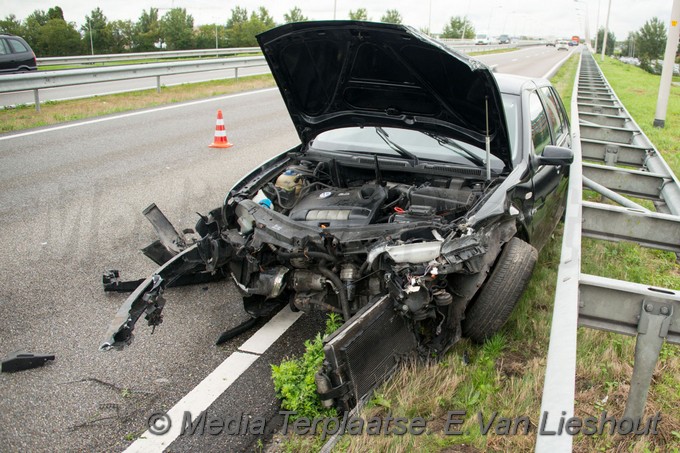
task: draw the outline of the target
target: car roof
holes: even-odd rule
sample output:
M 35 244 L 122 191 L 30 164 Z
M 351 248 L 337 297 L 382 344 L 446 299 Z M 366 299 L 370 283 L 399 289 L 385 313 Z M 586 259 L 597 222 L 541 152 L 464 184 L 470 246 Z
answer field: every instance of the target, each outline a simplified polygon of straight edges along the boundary
M 549 81 L 543 78 L 531 78 L 522 76 L 499 73 L 494 73 L 494 76 L 501 92 L 501 93 L 506 94 L 520 95 L 522 91 L 528 88 L 533 88 L 550 85 Z

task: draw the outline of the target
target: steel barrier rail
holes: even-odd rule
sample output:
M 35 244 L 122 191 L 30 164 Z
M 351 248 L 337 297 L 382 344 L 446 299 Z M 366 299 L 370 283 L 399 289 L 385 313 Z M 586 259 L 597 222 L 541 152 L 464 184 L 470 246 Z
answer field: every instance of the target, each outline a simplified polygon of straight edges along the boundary
M 631 423 L 643 415 L 651 379 L 663 342 L 680 344 L 680 291 L 581 273 L 581 237 L 586 236 L 602 240 L 635 242 L 642 246 L 680 253 L 680 184 L 660 154 L 632 118 L 611 88 L 591 55 L 583 52 L 572 99 L 572 128 L 575 141 L 575 160 L 571 167 L 566 215 L 541 410 L 541 420 L 547 413 L 549 422 L 543 428 L 558 435 L 537 435 L 536 451 L 542 453 L 570 452 L 573 436 L 564 431 L 559 435 L 558 424 L 560 417 L 566 420 L 574 415 L 577 325 L 628 335 L 637 335 L 633 371 L 623 418 L 629 418 Z M 583 185 L 625 206 L 582 201 Z M 652 200 L 657 212 L 651 212 L 623 195 Z M 597 165 L 582 162 L 582 160 L 594 161 Z
M 260 53 L 261 49 L 257 47 L 242 47 L 240 48 L 225 48 L 167 51 L 162 51 L 93 55 L 50 57 L 37 58 L 37 66 L 67 65 L 69 64 L 76 65 L 123 61 L 150 59 L 193 58 L 232 55 L 242 53 Z M 522 41 L 512 44 L 475 46 L 474 40 L 443 39 L 439 40 L 450 47 L 465 53 L 479 51 L 536 45 L 541 43 L 534 41 Z
M 242 53 L 258 53 L 262 51 L 259 47 L 244 47 L 240 48 L 228 48 L 210 49 L 167 51 L 143 52 L 115 54 L 90 55 L 36 58 L 38 66 L 62 65 L 71 64 L 88 64 L 121 61 L 152 59 L 185 58 L 219 56 L 232 55 Z
M 235 77 L 238 78 L 238 69 L 243 68 L 266 66 L 267 64 L 263 56 L 224 59 L 196 60 L 171 63 L 161 63 L 115 66 L 98 68 L 65 70 L 13 75 L 4 75 L 0 80 L 0 93 L 34 90 L 36 110 L 40 110 L 39 90 L 49 88 L 141 78 L 156 77 L 156 87 L 159 92 L 161 85 L 160 78 L 164 76 L 197 72 L 230 69 L 235 70 Z

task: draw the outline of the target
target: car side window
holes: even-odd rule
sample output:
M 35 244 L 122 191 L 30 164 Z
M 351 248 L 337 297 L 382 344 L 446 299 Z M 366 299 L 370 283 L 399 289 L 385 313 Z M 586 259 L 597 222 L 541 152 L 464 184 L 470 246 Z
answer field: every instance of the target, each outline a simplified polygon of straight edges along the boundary
M 544 96 L 546 103 L 546 111 L 550 126 L 553 133 L 553 144 L 558 145 L 563 145 L 565 138 L 565 134 L 568 132 L 565 126 L 564 121 L 560 113 L 560 107 L 550 87 L 541 87 L 541 92 Z
M 5 40 L 4 39 L 0 39 L 0 55 L 5 55 L 11 53 L 10 49 L 9 49 L 7 44 Z
M 531 123 L 532 141 L 535 154 L 541 154 L 546 146 L 550 144 L 551 140 L 550 130 L 548 120 L 542 104 L 537 93 L 533 91 L 530 95 L 529 109 L 530 113 Z
M 28 50 L 24 44 L 19 41 L 15 39 L 9 39 L 10 44 L 13 49 L 15 53 L 28 52 Z

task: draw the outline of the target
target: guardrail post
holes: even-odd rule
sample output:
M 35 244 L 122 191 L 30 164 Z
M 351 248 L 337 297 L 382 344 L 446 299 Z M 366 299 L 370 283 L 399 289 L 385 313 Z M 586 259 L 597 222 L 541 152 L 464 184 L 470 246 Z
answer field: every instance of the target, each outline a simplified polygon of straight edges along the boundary
M 40 107 L 40 102 L 38 89 L 34 89 L 34 94 L 35 108 L 37 112 L 40 112 L 41 108 Z
M 661 299 L 646 298 L 642 301 L 635 352 L 634 365 L 629 393 L 623 417 L 628 417 L 634 420 L 641 419 L 644 413 L 647 397 L 653 374 L 664 340 L 668 334 L 673 312 L 673 305 Z
M 238 81 L 238 68 L 235 68 L 235 81 Z
M 161 88 L 160 75 L 156 76 L 156 89 L 157 93 L 159 93 L 161 92 Z

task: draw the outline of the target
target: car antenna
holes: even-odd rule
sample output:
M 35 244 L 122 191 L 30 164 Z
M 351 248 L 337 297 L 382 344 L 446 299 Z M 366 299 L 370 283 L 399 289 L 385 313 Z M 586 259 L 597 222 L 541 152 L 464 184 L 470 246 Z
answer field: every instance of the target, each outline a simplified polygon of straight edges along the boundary
M 485 98 L 485 110 L 486 132 L 485 142 L 486 152 L 486 160 L 485 164 L 486 168 L 486 181 L 491 181 L 491 168 L 490 161 L 491 149 L 489 129 L 489 121 L 488 98 L 488 94 Z

